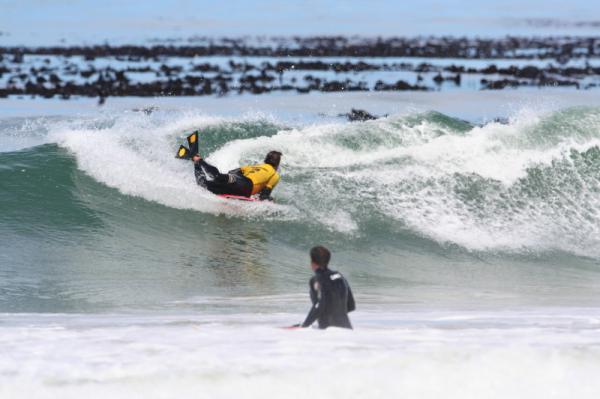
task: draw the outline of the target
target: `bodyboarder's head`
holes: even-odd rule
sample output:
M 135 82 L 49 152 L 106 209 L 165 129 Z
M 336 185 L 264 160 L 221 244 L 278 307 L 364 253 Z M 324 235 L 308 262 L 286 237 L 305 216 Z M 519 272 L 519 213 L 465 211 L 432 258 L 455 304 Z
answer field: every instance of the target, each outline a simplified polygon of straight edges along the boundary
M 282 153 L 278 151 L 270 151 L 266 156 L 264 162 L 265 163 L 270 165 L 274 167 L 273 168 L 277 170 L 281 159 Z
M 313 271 L 319 268 L 323 269 L 327 269 L 331 256 L 330 251 L 326 248 L 322 246 L 316 246 L 311 249 L 310 253 L 311 261 L 311 267 Z

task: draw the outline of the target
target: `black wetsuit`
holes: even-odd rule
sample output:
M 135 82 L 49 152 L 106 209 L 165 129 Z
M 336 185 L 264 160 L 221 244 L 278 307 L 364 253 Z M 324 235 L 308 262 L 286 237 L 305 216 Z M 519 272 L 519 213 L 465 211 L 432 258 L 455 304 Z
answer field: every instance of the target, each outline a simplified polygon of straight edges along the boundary
M 243 175 L 239 169 L 231 171 L 227 174 L 221 174 L 219 170 L 202 159 L 194 163 L 195 175 L 197 184 L 204 187 L 215 194 L 225 194 L 249 197 L 252 195 L 253 185 L 252 181 Z
M 324 329 L 331 326 L 347 328 L 353 329 L 348 316 L 348 312 L 355 310 L 355 303 L 352 292 L 348 283 L 341 273 L 327 269 L 318 268 L 315 272 L 315 274 L 310 280 L 310 295 L 313 306 L 301 327 L 308 327 L 318 320 L 319 328 Z

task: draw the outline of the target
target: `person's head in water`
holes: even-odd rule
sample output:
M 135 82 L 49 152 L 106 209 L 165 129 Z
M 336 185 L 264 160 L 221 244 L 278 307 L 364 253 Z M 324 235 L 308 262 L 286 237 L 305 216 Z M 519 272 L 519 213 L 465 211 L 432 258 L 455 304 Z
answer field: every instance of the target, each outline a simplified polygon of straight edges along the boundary
M 273 169 L 278 169 L 279 164 L 281 159 L 282 153 L 278 151 L 270 151 L 266 156 L 264 162 L 264 163 L 269 164 L 275 168 Z
M 327 269 L 331 256 L 330 251 L 326 248 L 322 246 L 316 246 L 311 249 L 310 253 L 311 261 L 311 267 L 313 271 L 319 268 L 323 269 Z

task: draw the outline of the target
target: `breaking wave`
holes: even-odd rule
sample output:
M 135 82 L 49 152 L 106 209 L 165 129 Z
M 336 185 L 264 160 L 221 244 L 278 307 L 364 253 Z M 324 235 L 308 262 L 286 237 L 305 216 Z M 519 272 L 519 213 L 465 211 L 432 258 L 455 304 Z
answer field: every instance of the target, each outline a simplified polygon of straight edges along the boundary
M 70 225 L 93 223 L 99 215 L 116 211 L 89 197 L 117 192 L 117 198 L 134 197 L 169 208 L 192 210 L 199 213 L 254 220 L 261 224 L 284 220 L 292 230 L 298 227 L 360 237 L 383 233 L 387 237 L 424 239 L 477 251 L 537 252 L 542 251 L 564 251 L 585 256 L 600 257 L 600 108 L 571 108 L 549 113 L 522 111 L 505 123 L 473 124 L 435 112 L 395 115 L 373 121 L 354 123 L 328 122 L 291 126 L 263 114 L 234 119 L 209 116 L 190 112 L 145 114 L 128 112 L 91 118 L 4 120 L 0 178 L 8 211 L 0 216 L 6 223 L 14 222 L 42 198 L 54 212 L 41 212 L 35 223 L 75 219 Z M 219 199 L 195 185 L 191 165 L 172 156 L 187 134 L 198 128 L 201 132 L 201 152 L 222 171 L 260 160 L 272 148 L 284 152 L 281 169 L 282 181 L 274 192 L 276 204 L 234 203 Z M 95 186 L 93 193 L 82 193 L 82 187 Z M 145 223 L 153 219 L 148 213 Z

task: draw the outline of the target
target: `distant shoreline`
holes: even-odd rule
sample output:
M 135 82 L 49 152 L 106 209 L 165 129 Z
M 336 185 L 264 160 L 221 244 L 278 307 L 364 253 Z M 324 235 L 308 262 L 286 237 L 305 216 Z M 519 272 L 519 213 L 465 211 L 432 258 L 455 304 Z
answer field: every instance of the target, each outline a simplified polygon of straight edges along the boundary
M 552 37 L 540 38 L 508 37 L 500 39 L 475 39 L 444 37 L 390 38 L 369 38 L 332 36 L 259 39 L 221 39 L 197 38 L 194 45 L 109 46 L 0 47 L 0 97 L 21 96 L 59 97 L 67 100 L 73 96 L 97 97 L 101 103 L 110 96 L 199 96 L 203 95 L 260 94 L 278 91 L 307 92 L 382 91 L 418 91 L 455 89 L 480 90 L 526 87 L 571 87 L 575 89 L 588 89 L 600 87 L 600 37 Z M 345 58 L 335 60 L 329 57 Z

